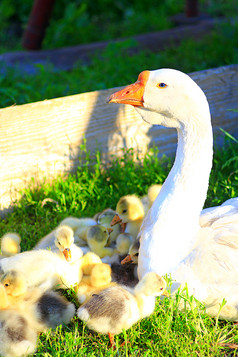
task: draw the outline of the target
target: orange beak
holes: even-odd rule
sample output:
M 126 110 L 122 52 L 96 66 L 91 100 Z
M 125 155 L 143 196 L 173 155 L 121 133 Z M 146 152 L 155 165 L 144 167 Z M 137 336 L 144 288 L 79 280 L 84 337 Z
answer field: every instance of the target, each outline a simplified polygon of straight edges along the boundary
M 122 265 L 124 265 L 124 264 L 132 262 L 132 259 L 130 255 L 127 255 L 121 262 Z
M 126 229 L 127 223 L 121 223 L 121 231 L 120 229 L 121 233 L 124 233 Z
M 163 296 L 169 297 L 170 296 L 167 290 L 163 290 L 165 291 L 162 293 L 162 297 Z
M 139 74 L 138 80 L 133 84 L 131 84 L 127 86 L 121 90 L 117 92 L 116 92 L 109 97 L 108 103 L 129 104 L 135 106 L 143 106 L 143 101 L 144 89 L 149 77 L 150 72 L 148 71 L 144 71 Z
M 110 224 L 112 226 L 116 225 L 117 224 L 122 222 L 120 221 L 122 221 L 118 215 L 115 215 L 112 220 Z
M 65 258 L 68 263 L 70 261 L 72 257 L 71 254 L 71 250 L 69 248 L 65 248 L 63 252 Z

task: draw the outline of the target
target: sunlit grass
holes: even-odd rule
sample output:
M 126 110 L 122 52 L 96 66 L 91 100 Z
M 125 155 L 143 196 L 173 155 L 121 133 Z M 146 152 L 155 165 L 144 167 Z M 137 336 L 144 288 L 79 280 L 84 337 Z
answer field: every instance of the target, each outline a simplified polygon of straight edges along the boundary
M 110 166 L 106 167 L 102 164 L 99 151 L 94 157 L 88 153 L 85 144 L 80 147 L 83 158 L 80 162 L 76 175 L 70 174 L 59 177 L 50 184 L 43 183 L 39 186 L 32 180 L 32 186 L 24 191 L 24 196 L 21 201 L 16 203 L 15 211 L 0 222 L 0 236 L 9 231 L 16 231 L 21 235 L 23 250 L 32 248 L 37 241 L 54 228 L 65 217 L 70 215 L 78 217 L 91 217 L 97 212 L 107 207 L 115 208 L 117 202 L 120 196 L 129 193 L 135 193 L 140 196 L 146 193 L 149 186 L 153 183 L 163 183 L 171 167 L 172 160 L 166 158 L 158 159 L 158 149 L 149 150 L 144 160 L 134 160 L 136 154 L 131 150 L 125 151 L 121 158 L 113 158 Z M 136 324 L 130 329 L 116 337 L 116 350 L 108 349 L 109 341 L 107 336 L 103 336 L 92 332 L 75 317 L 69 326 L 59 327 L 40 336 L 36 356 L 62 356 L 152 356 L 235 356 L 236 351 L 223 346 L 227 343 L 238 344 L 238 334 L 237 327 L 231 323 L 211 318 L 206 314 L 202 305 L 197 303 L 192 297 L 186 296 L 187 306 L 185 313 L 179 312 L 178 305 L 181 301 L 181 294 L 177 295 L 176 299 L 164 299 L 161 303 L 157 302 L 154 314 Z M 229 198 L 238 196 L 238 160 L 236 160 L 238 149 L 238 142 L 227 137 L 225 146 L 221 149 L 215 148 L 213 169 L 210 178 L 210 184 L 206 206 L 217 205 Z M 67 291 L 67 298 L 77 304 L 73 292 Z M 53 199 L 41 205 L 47 197 Z M 127 343 L 122 347 L 120 346 L 126 339 Z
M 111 44 L 103 51 L 94 55 L 88 64 L 77 63 L 71 71 L 57 71 L 51 66 L 36 65 L 36 75 L 23 75 L 21 70 L 14 68 L 7 70 L 0 68 L 0 107 L 33 102 L 91 91 L 105 89 L 119 86 L 134 82 L 141 71 L 147 69 L 151 70 L 165 67 L 178 69 L 186 73 L 232 64 L 238 63 L 238 49 L 237 45 L 238 33 L 238 24 L 235 22 L 217 26 L 212 33 L 209 34 L 203 39 L 195 41 L 191 39 L 184 40 L 179 46 L 168 44 L 168 47 L 155 53 L 147 51 L 140 51 L 135 53 L 135 41 L 131 40 L 116 44 Z

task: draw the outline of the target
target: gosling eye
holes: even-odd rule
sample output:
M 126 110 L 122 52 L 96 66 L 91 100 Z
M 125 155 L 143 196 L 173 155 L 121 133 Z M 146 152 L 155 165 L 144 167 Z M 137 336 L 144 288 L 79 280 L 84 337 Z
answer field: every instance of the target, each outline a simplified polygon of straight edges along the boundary
M 166 88 L 167 86 L 168 85 L 162 82 L 160 83 L 159 84 L 158 82 L 157 87 L 162 88 Z
M 58 244 L 61 245 L 61 244 L 58 240 Z
M 4 286 L 7 287 L 10 285 L 7 283 L 5 283 Z
M 134 254 L 135 257 L 138 257 L 139 255 L 139 253 Z
M 162 292 L 163 288 L 163 287 L 161 287 L 160 289 Z
M 125 208 L 122 212 L 122 213 L 126 213 L 127 211 Z

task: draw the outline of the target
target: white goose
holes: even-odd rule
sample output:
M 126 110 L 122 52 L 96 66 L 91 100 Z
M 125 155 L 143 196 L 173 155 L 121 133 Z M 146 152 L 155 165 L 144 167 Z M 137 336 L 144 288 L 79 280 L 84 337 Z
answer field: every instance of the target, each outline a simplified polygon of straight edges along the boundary
M 213 140 L 209 106 L 205 95 L 198 85 L 187 75 L 179 71 L 170 69 L 162 69 L 153 71 L 143 71 L 139 76 L 137 82 L 128 86 L 110 97 L 109 102 L 129 104 L 134 106 L 147 123 L 176 128 L 178 135 L 178 144 L 175 162 L 159 194 L 143 222 L 140 232 L 140 245 L 138 265 L 138 273 L 140 278 L 152 270 L 161 275 L 171 273 L 174 282 L 172 289 L 187 283 L 189 292 L 205 304 L 208 313 L 212 316 L 216 316 L 219 311 L 223 297 L 227 300 L 218 317 L 223 319 L 238 320 L 238 198 L 228 200 L 221 206 L 208 209 L 202 211 L 207 192 L 210 171 L 212 166 Z

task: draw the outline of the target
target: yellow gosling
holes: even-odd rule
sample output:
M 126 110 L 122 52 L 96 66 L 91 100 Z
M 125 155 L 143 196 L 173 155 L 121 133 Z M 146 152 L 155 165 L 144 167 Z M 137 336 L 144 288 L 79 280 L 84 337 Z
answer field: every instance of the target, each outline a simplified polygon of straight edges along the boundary
M 91 274 L 87 276 L 83 276 L 82 280 L 79 284 L 76 289 L 77 296 L 80 304 L 84 302 L 89 299 L 89 298 L 94 292 L 109 286 L 110 283 L 111 285 L 111 270 L 110 265 L 102 263 L 98 263 L 100 264 L 95 264 L 91 271 Z
M 118 254 L 123 255 L 128 254 L 129 249 L 131 245 L 132 245 L 134 241 L 134 237 L 129 233 L 122 233 L 117 237 L 116 242 L 116 249 L 118 253 Z
M 108 208 L 106 209 L 97 215 L 97 223 L 108 229 L 112 228 L 111 226 L 111 222 L 113 218 L 117 213 L 116 211 L 111 209 L 112 208 Z M 114 242 L 115 242 L 122 229 L 120 224 L 113 226 L 113 229 L 110 234 L 107 244 L 109 246 Z
M 118 219 L 116 215 L 111 224 L 113 226 L 116 224 L 121 222 L 125 224 L 126 227 L 125 230 L 126 233 L 129 233 L 136 239 L 145 215 L 144 207 L 140 198 L 134 195 L 129 195 L 121 197 L 117 204 L 116 209 L 119 219 Z
M 105 247 L 108 241 L 110 233 L 108 229 L 104 227 L 99 225 L 96 225 L 89 228 L 87 234 L 87 240 L 89 248 L 96 254 L 101 258 L 103 258 L 107 256 L 111 257 L 114 253 L 116 253 L 114 249 L 110 247 Z
M 7 232 L 9 233 L 4 234 L 1 239 L 1 253 L 0 258 L 5 257 L 11 256 L 16 254 L 20 253 L 21 248 L 20 247 L 21 238 L 20 237 L 17 233 Z
M 89 328 L 99 333 L 109 335 L 111 346 L 114 346 L 114 336 L 129 328 L 139 320 L 148 316 L 154 311 L 155 303 L 155 297 L 164 294 L 168 295 L 165 290 L 166 286 L 165 279 L 152 272 L 145 275 L 143 279 L 136 285 L 134 289 L 130 289 L 119 285 L 112 286 L 97 292 L 93 294 L 89 300 L 78 309 L 77 314 L 80 319 L 85 322 Z

